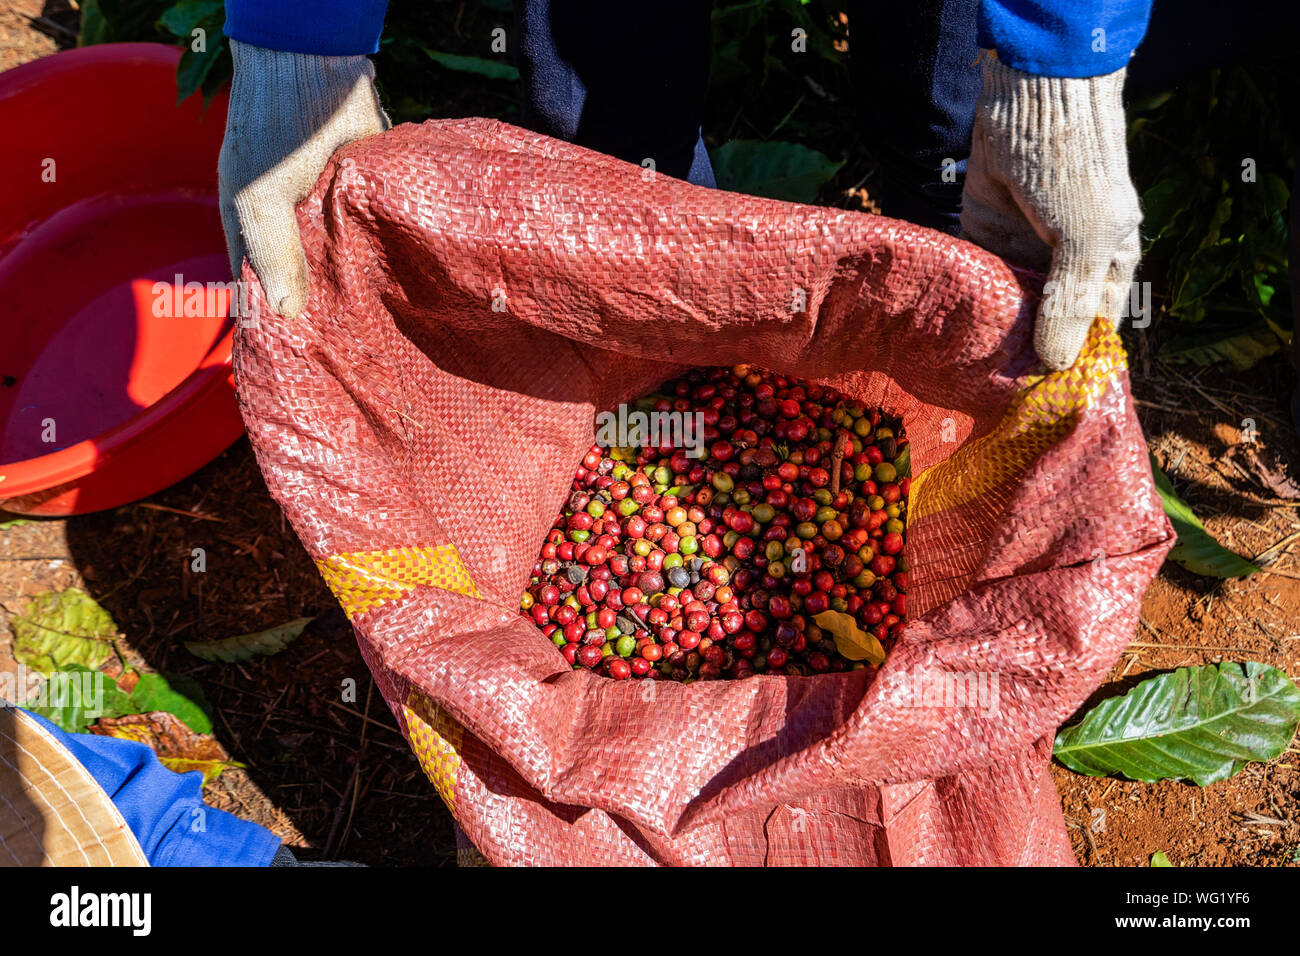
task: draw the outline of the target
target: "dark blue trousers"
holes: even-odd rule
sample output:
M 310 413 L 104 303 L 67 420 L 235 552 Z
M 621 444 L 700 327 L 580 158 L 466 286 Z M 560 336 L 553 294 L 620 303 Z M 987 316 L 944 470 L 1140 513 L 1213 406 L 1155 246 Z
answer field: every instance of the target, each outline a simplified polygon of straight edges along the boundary
M 598 6 L 576 0 L 516 0 L 518 58 L 525 89 L 525 122 L 543 132 L 640 165 L 652 158 L 658 171 L 702 185 L 716 184 L 700 134 L 709 65 L 710 0 L 658 0 L 652 3 L 625 2 Z M 852 34 L 852 74 L 859 93 L 856 104 L 846 104 L 845 123 L 860 122 L 883 172 L 884 194 L 880 197 L 887 213 L 955 233 L 975 100 L 980 88 L 974 25 L 978 0 L 852 0 L 847 4 Z
M 653 159 L 656 171 L 700 185 L 715 186 L 714 176 L 700 133 L 709 68 L 711 3 L 707 0 L 658 0 L 648 3 L 624 0 L 606 5 L 574 0 L 515 0 L 517 57 L 525 91 L 524 122 L 544 133 L 639 165 Z
M 526 93 L 525 122 L 546 133 L 640 165 L 651 158 L 657 170 L 707 187 L 716 183 L 700 133 L 709 68 L 711 0 L 662 0 L 598 5 L 571 0 L 515 0 L 519 60 Z M 846 111 L 845 123 L 857 121 L 881 170 L 878 198 L 885 214 L 956 234 L 976 100 L 981 88 L 976 39 L 977 0 L 845 0 L 851 36 L 851 72 L 857 102 Z M 1171 88 L 1202 69 L 1248 58 L 1288 55 L 1296 33 L 1296 0 L 1236 0 L 1231 16 L 1223 17 L 1221 0 L 1155 0 L 1148 34 L 1129 67 L 1128 92 L 1132 98 Z M 1300 302 L 1300 204 L 1291 204 L 1291 283 L 1294 302 Z M 1300 434 L 1300 384 L 1292 398 L 1293 414 Z M 1294 359 L 1300 367 L 1300 334 L 1293 338 Z M 1300 170 L 1292 193 L 1300 193 Z
M 711 0 L 626 0 L 604 6 L 578 0 L 515 0 L 519 57 L 526 97 L 524 121 L 543 132 L 639 164 L 652 158 L 658 171 L 702 185 L 715 185 L 700 133 L 709 68 Z M 981 89 L 976 24 L 979 0 L 845 0 L 851 36 L 851 71 L 856 103 L 846 105 L 845 125 L 857 121 L 881 170 L 880 199 L 885 213 L 956 234 L 976 99 Z M 1171 87 L 1200 69 L 1252 55 L 1280 55 L 1294 39 L 1295 0 L 1237 0 L 1231 18 L 1219 15 L 1222 0 L 1156 0 L 1149 33 L 1129 68 L 1131 96 Z

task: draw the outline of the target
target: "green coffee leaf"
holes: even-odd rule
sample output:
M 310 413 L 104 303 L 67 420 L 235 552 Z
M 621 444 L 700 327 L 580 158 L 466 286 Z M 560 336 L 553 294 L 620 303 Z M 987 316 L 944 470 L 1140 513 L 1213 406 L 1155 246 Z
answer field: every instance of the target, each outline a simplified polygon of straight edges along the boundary
M 196 733 L 207 734 L 212 732 L 212 723 L 209 714 L 210 706 L 197 682 L 182 675 L 166 675 L 159 673 L 142 674 L 130 695 L 130 708 L 126 713 L 168 712 L 178 718 Z
M 75 588 L 69 588 L 59 592 L 49 591 L 35 595 L 11 621 L 10 626 L 14 636 L 14 658 L 34 670 L 53 672 L 74 665 L 97 671 L 117 656 L 112 643 L 117 634 L 117 627 L 112 617 L 85 592 Z
M 188 41 L 194 29 L 214 22 L 219 26 L 225 19 L 224 0 L 180 0 L 164 12 L 159 20 L 160 24 L 175 36 Z
M 777 141 L 733 140 L 709 153 L 719 187 L 726 190 L 765 197 L 805 203 L 815 202 L 823 186 L 838 172 L 843 163 L 833 161 L 820 152 L 795 143 Z
M 897 477 L 900 479 L 911 476 L 910 455 L 910 443 L 901 450 L 894 462 Z
M 1239 371 L 1249 369 L 1259 361 L 1276 353 L 1282 348 L 1283 340 L 1268 322 L 1263 319 L 1249 323 L 1244 329 L 1240 321 L 1224 327 L 1203 329 L 1198 327 L 1193 331 L 1181 332 L 1172 337 L 1160 350 L 1159 356 L 1174 362 L 1191 362 L 1201 365 L 1212 365 L 1221 361 L 1231 362 Z
M 424 53 L 435 62 L 449 70 L 473 74 L 496 80 L 515 81 L 519 79 L 518 70 L 510 64 L 477 57 L 446 53 L 424 49 Z
M 1189 190 L 1192 184 L 1190 176 L 1185 172 L 1180 172 L 1157 181 L 1142 194 L 1143 231 L 1152 241 L 1160 238 L 1171 230 L 1178 217 L 1188 206 Z
M 1256 662 L 1230 663 L 1185 668 L 1145 680 L 1124 695 L 1103 701 L 1090 710 L 1079 723 L 1058 732 L 1053 753 L 1068 768 L 1093 777 L 1120 774 L 1137 781 L 1190 780 L 1202 786 L 1231 777 L 1249 762 L 1273 760 L 1288 748 L 1300 723 L 1300 690 L 1281 670 Z
M 1150 857 L 1150 867 L 1172 867 L 1173 865 L 1169 860 L 1163 851 L 1157 851 Z
M 1152 455 L 1151 465 L 1156 487 L 1166 514 L 1178 535 L 1177 543 L 1167 557 L 1193 573 L 1222 578 L 1243 577 L 1260 571 L 1257 566 L 1223 547 L 1210 535 L 1188 505 L 1174 491 L 1169 479 L 1160 469 Z
M 206 82 L 219 62 L 221 53 L 225 50 L 224 40 L 211 41 L 207 51 L 200 53 L 187 48 L 183 53 L 177 68 L 177 105 L 183 102 L 196 91 L 204 90 Z M 216 91 L 204 96 L 205 106 L 210 103 Z
M 183 52 L 176 72 L 178 105 L 198 90 L 203 92 L 205 107 L 231 73 L 232 64 L 226 48 L 226 40 L 223 29 L 225 16 L 223 0 L 182 0 L 164 12 L 158 23 L 183 44 Z M 202 30 L 202 49 L 195 49 L 196 30 Z
M 129 694 L 105 673 L 73 664 L 47 675 L 35 688 L 33 696 L 21 702 L 24 707 L 47 718 L 66 731 L 75 733 L 82 732 L 101 718 L 113 718 L 151 712 L 168 712 L 199 733 L 211 733 L 210 706 L 196 682 L 184 675 L 140 674 L 134 688 Z
M 44 717 L 69 733 L 81 733 L 101 717 L 116 717 L 133 712 L 130 696 L 121 690 L 111 678 L 101 672 L 76 665 L 68 665 L 59 672 L 46 677 L 36 688 L 33 696 L 19 702 L 25 709 Z
M 161 41 L 166 35 L 158 28 L 158 21 L 173 0 L 83 0 L 80 6 L 81 18 L 78 47 L 106 43 L 137 41 Z

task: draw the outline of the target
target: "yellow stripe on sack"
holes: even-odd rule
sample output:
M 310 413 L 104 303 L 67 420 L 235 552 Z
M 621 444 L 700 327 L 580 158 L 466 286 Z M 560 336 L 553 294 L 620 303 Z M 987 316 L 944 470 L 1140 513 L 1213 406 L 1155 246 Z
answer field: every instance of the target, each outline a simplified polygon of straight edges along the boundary
M 455 791 L 461 760 L 458 752 L 463 742 L 463 728 L 442 709 L 417 690 L 411 689 L 403 708 L 410 744 L 422 769 L 450 811 L 454 814 Z
M 350 619 L 388 601 L 400 599 L 421 584 L 474 597 L 482 597 L 464 566 L 454 544 L 420 548 L 406 547 L 387 550 L 338 554 L 317 562 L 318 569 Z
M 917 519 L 963 505 L 1003 484 L 1015 481 L 1036 459 L 1068 434 L 1080 412 L 1093 406 L 1126 367 L 1125 353 L 1118 335 L 1107 320 L 1096 319 L 1080 356 L 1073 368 L 1032 377 L 996 429 L 966 445 L 913 480 L 909 498 L 909 521 Z

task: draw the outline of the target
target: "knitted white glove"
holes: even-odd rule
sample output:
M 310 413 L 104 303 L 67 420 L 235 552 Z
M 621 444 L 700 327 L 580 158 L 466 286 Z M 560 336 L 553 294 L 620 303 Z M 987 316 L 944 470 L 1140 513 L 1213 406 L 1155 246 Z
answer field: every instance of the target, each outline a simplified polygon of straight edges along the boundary
M 1076 361 L 1094 318 L 1100 314 L 1118 325 L 1140 255 L 1140 207 L 1128 170 L 1125 115 L 1121 98 L 1126 69 L 1093 78 L 1058 78 L 1033 75 L 1006 67 L 987 54 L 963 196 L 962 235 L 1005 259 L 1048 273 L 1035 329 L 1035 348 L 1042 361 L 1052 369 L 1066 369 Z
M 321 56 L 268 50 L 231 40 L 234 69 L 226 129 L 218 164 L 221 213 L 234 276 L 238 278 L 246 254 L 271 304 L 283 316 L 294 318 L 304 309 L 308 295 L 308 271 L 295 216 L 295 205 L 309 193 L 334 150 L 348 143 L 390 127 L 375 88 L 373 64 L 364 56 Z

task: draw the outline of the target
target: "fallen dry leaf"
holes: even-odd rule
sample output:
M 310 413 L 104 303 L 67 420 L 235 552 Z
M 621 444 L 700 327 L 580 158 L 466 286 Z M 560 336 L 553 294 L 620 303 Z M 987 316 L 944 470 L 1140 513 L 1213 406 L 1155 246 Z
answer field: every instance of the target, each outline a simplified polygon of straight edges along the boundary
M 1280 469 L 1275 470 L 1266 465 L 1252 448 L 1248 453 L 1251 463 L 1260 481 L 1279 497 L 1291 500 L 1300 500 L 1300 485 Z
M 243 767 L 244 765 L 230 760 L 221 745 L 212 737 L 194 733 L 179 719 L 170 713 L 160 711 L 115 718 L 102 718 L 89 729 L 94 734 L 144 743 L 155 751 L 163 765 L 176 772 L 201 771 L 205 785 L 214 780 L 226 769 Z
M 839 653 L 849 660 L 858 661 L 865 660 L 874 665 L 878 666 L 884 663 L 887 655 L 882 646 L 874 636 L 860 628 L 850 614 L 828 610 L 814 616 L 814 620 L 819 627 L 831 633 Z
M 1235 459 L 1239 451 L 1243 453 L 1257 480 L 1280 498 L 1291 500 L 1300 500 L 1300 485 L 1281 469 L 1274 469 L 1263 461 L 1255 449 L 1243 444 L 1238 444 L 1230 448 L 1226 457 Z

